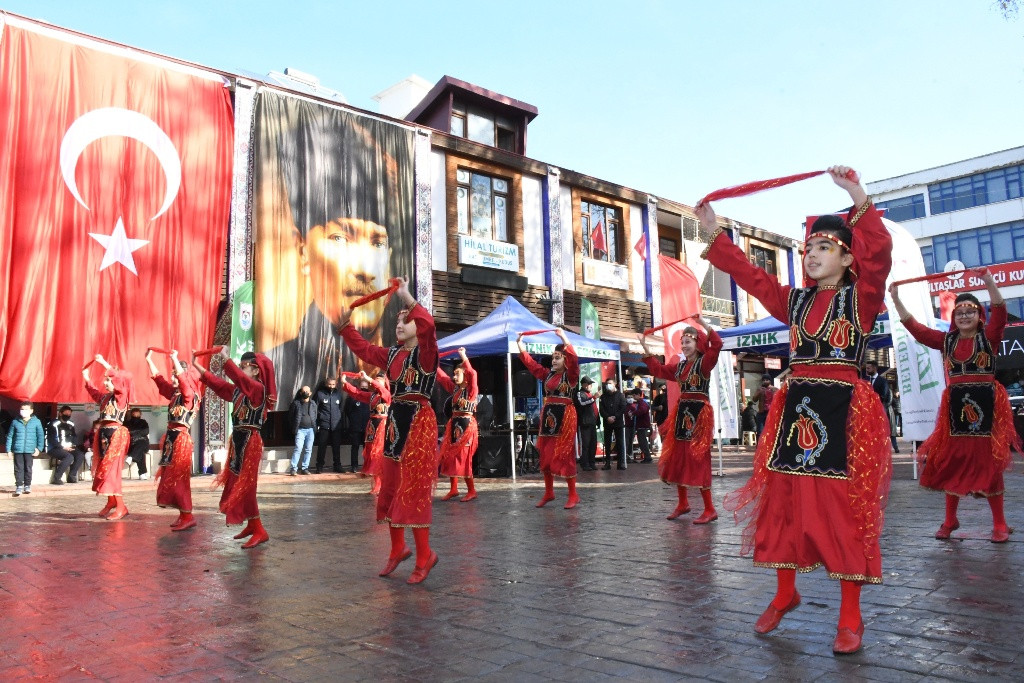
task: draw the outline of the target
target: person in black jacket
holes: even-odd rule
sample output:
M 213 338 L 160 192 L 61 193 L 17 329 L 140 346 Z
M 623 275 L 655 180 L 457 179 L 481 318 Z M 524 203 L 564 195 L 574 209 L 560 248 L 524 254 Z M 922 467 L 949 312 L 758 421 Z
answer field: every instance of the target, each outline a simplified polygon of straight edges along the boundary
M 583 376 L 580 380 L 580 390 L 575 392 L 574 401 L 576 405 L 578 430 L 581 444 L 580 465 L 581 469 L 588 471 L 596 470 L 597 423 L 598 413 L 597 399 L 590 392 L 592 381 L 589 377 Z
M 883 374 L 879 374 L 877 362 L 867 361 L 864 368 L 864 375 L 866 380 L 872 387 L 878 395 L 885 410 L 889 424 L 889 434 L 894 454 L 899 452 L 896 437 L 896 421 L 893 406 L 893 393 L 888 381 Z
M 63 479 L 66 473 L 67 483 L 76 483 L 84 461 L 84 452 L 78 448 L 79 443 L 75 426 L 71 419 L 73 409 L 65 405 L 58 410 L 58 418 L 47 426 L 47 441 L 48 455 L 57 462 L 57 466 L 54 470 L 50 483 L 59 485 L 64 483 Z
M 618 470 L 626 470 L 626 461 L 627 449 L 624 445 L 624 416 L 627 405 L 625 398 L 618 390 L 614 380 L 608 379 L 605 385 L 605 390 L 600 397 L 600 414 L 603 419 L 605 460 L 603 470 L 611 470 L 611 442 L 614 434 L 618 455 Z
M 343 438 L 344 426 L 342 405 L 343 401 L 343 395 L 337 384 L 337 378 L 331 377 L 319 385 L 313 399 L 317 406 L 317 429 L 316 440 L 318 444 L 315 468 L 315 473 L 320 473 L 324 469 L 327 446 L 331 446 L 333 458 L 333 472 L 343 472 L 340 449 Z
M 135 462 L 141 481 L 149 478 L 147 463 L 147 457 L 150 446 L 149 435 L 149 426 L 147 421 L 143 419 L 141 409 L 134 408 L 129 411 L 129 416 L 124 423 L 130 434 L 130 443 L 125 462 L 129 469 L 131 464 Z
M 348 425 L 349 441 L 351 445 L 351 460 L 352 472 L 357 472 L 359 467 L 359 454 L 365 438 L 365 433 L 370 414 L 369 404 L 349 396 L 344 405 L 344 414 Z M 364 391 L 369 391 L 370 387 L 369 383 L 360 379 L 359 388 Z
M 290 475 L 310 475 L 308 468 L 315 436 L 315 427 L 317 423 L 317 405 L 311 399 L 311 389 L 307 386 L 302 386 L 292 403 L 289 414 L 291 427 L 295 435 L 295 444 L 288 473 Z
M 662 425 L 667 420 L 669 411 L 668 400 L 665 385 L 661 383 L 654 383 L 652 386 L 652 397 L 650 405 L 651 409 L 651 417 L 658 426 Z

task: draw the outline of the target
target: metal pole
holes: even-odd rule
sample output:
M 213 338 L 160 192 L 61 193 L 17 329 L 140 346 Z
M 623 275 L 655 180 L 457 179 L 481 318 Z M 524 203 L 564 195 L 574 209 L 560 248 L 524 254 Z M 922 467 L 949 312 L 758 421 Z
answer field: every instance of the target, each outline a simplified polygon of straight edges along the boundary
M 916 453 L 916 441 L 912 441 L 912 448 L 913 472 L 913 479 L 916 480 L 918 479 L 918 473 Z
M 722 444 L 722 429 L 719 425 L 718 432 L 718 453 L 719 469 L 718 476 L 724 477 L 723 459 Z
M 511 474 L 514 483 L 516 479 L 516 458 L 515 445 L 514 422 L 514 401 L 512 387 L 511 353 L 507 351 L 506 376 L 508 422 L 510 430 L 509 432 L 511 467 Z

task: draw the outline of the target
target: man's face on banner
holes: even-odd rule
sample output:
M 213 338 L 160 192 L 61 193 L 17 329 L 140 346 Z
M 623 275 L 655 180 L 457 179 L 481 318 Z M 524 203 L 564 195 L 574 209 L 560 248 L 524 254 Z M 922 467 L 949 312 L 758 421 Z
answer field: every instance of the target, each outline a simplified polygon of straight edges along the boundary
M 341 218 L 309 229 L 304 243 L 300 248 L 304 271 L 308 273 L 314 301 L 322 313 L 335 326 L 339 325 L 342 314 L 354 300 L 385 287 L 389 277 L 390 247 L 386 228 L 373 222 L 357 219 Z M 387 299 L 382 298 L 356 309 L 351 321 L 359 329 L 371 329 L 379 322 Z

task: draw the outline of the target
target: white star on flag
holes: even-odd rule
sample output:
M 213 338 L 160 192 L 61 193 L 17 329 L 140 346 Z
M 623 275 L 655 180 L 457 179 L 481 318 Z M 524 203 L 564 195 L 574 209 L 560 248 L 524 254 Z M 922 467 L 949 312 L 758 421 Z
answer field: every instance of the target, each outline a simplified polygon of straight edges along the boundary
M 131 239 L 127 237 L 123 223 L 123 219 L 119 217 L 112 234 L 108 235 L 89 233 L 91 237 L 100 243 L 106 249 L 99 270 L 101 271 L 115 263 L 120 263 L 136 276 L 138 275 L 132 253 L 150 242 L 147 240 Z

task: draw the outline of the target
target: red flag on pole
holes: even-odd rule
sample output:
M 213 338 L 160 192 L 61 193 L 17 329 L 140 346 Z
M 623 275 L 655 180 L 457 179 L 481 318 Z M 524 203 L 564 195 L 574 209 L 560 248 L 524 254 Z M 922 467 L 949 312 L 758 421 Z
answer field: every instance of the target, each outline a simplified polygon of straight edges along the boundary
M 647 248 L 646 235 L 642 234 L 640 238 L 635 245 L 634 249 L 639 255 L 642 260 L 647 260 Z
M 230 97 L 221 76 L 114 46 L 6 15 L 0 24 L 0 129 L 6 142 L 0 163 L 0 269 L 6 276 L 0 292 L 0 394 L 43 401 L 87 402 L 81 379 L 81 360 L 100 352 L 113 364 L 140 377 L 149 376 L 144 357 L 147 346 L 191 349 L 210 345 L 219 300 L 230 207 L 233 125 Z M 138 382 L 137 399 L 140 404 L 162 403 L 152 382 Z
M 702 310 L 702 302 L 700 284 L 691 270 L 684 263 L 659 254 L 658 261 L 661 277 L 662 320 L 678 320 L 678 324 L 665 330 L 665 357 L 668 361 L 681 354 L 681 331 L 692 322 L 684 318 Z M 678 382 L 668 382 L 669 401 L 673 406 L 678 397 Z
M 608 251 L 603 228 L 603 222 L 599 221 L 592 230 L 591 235 L 592 249 L 601 251 L 607 253 Z

